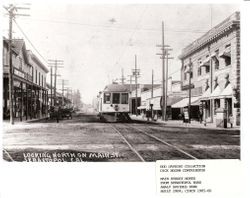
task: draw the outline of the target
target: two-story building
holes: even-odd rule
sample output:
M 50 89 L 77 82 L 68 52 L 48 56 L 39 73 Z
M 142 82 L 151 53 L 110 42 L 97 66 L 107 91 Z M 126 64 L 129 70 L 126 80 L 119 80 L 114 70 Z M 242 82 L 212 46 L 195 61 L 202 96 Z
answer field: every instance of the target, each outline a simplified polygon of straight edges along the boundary
M 40 118 L 46 116 L 48 112 L 48 91 L 46 83 L 46 76 L 49 71 L 46 66 L 42 63 L 32 51 L 28 50 L 27 53 L 29 58 L 29 62 L 32 68 L 32 74 L 33 90 L 32 88 L 33 93 L 33 97 L 32 106 L 34 113 L 33 117 L 37 118 Z
M 209 122 L 215 122 L 216 118 L 217 110 L 221 109 L 225 111 L 225 117 L 233 117 L 234 125 L 240 123 L 240 46 L 240 12 L 235 12 L 230 16 L 209 31 L 205 34 L 183 49 L 182 53 L 179 57 L 182 63 L 181 73 L 182 89 L 188 92 L 190 88 L 192 92 L 192 97 L 198 96 L 203 119 Z
M 47 95 L 46 97 L 45 76 L 48 71 L 45 66 L 38 62 L 40 62 L 31 52 L 27 51 L 25 43 L 23 39 L 13 39 L 11 51 L 13 71 L 12 70 L 13 82 L 13 113 L 14 118 L 21 120 L 20 121 L 39 117 L 46 116 L 47 110 L 46 105 Z M 3 119 L 9 119 L 10 114 L 9 107 L 10 102 L 9 99 L 9 48 L 7 39 L 3 38 Z M 43 80 L 40 79 L 40 85 L 34 81 L 34 72 L 38 67 L 43 69 Z

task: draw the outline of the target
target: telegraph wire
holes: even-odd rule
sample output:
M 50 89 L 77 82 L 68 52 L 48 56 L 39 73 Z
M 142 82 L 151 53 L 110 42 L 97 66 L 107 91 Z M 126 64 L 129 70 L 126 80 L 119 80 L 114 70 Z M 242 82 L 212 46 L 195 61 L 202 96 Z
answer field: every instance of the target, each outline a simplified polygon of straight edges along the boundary
M 55 23 L 60 24 L 77 25 L 90 27 L 97 28 L 115 29 L 120 30 L 126 30 L 130 31 L 134 30 L 138 30 L 137 26 L 136 28 L 118 27 L 113 27 L 106 25 L 99 25 L 82 23 L 70 21 L 65 21 L 53 20 L 29 18 L 27 19 L 21 19 L 24 20 L 31 20 L 43 22 Z M 168 29 L 164 30 L 167 32 L 182 33 L 205 33 L 209 30 L 198 30 L 203 28 L 198 28 L 196 29 L 182 29 L 176 30 L 172 29 Z M 150 28 L 140 28 L 139 31 L 152 31 L 159 32 L 159 30 L 158 29 Z
M 45 62 L 47 64 L 48 66 L 48 64 L 47 60 L 43 57 L 34 45 L 30 40 L 27 35 L 26 35 L 22 29 L 16 21 L 15 19 L 13 20 L 16 25 L 20 31 L 24 36 L 30 44 L 39 55 Z

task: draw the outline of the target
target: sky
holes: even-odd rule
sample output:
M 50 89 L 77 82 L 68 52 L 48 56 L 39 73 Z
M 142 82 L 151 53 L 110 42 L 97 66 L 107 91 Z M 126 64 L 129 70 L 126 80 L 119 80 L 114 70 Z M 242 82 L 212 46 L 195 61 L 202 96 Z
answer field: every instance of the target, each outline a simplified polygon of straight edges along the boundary
M 162 20 L 165 25 L 165 36 L 166 44 L 170 45 L 173 50 L 170 55 L 175 58 L 169 61 L 169 74 L 175 80 L 179 80 L 181 63 L 178 58 L 183 48 L 201 36 L 212 27 L 216 25 L 236 11 L 239 11 L 239 6 L 232 4 L 177 4 L 122 4 L 117 5 L 113 4 L 68 4 L 64 3 L 56 4 L 33 4 L 29 5 L 30 10 L 23 10 L 19 12 L 31 15 L 27 17 L 17 17 L 16 21 L 18 25 L 24 33 L 24 35 L 14 23 L 14 38 L 24 38 L 27 48 L 31 50 L 47 65 L 47 59 L 59 59 L 64 61 L 64 68 L 59 69 L 60 78 L 68 81 L 68 86 L 73 88 L 74 90 L 79 89 L 84 103 L 91 103 L 93 98 L 107 85 L 111 83 L 113 79 L 121 78 L 121 70 L 123 69 L 128 84 L 130 79 L 127 76 L 131 74 L 131 69 L 134 68 L 134 58 L 137 54 L 137 64 L 141 72 L 139 83 L 151 83 L 151 73 L 153 68 L 155 77 L 155 83 L 161 83 L 161 59 L 155 54 L 161 51 L 156 45 L 161 43 L 162 34 L 161 29 Z M 8 18 L 3 16 L 3 34 L 7 37 L 8 29 Z M 50 82 L 49 75 L 46 79 Z

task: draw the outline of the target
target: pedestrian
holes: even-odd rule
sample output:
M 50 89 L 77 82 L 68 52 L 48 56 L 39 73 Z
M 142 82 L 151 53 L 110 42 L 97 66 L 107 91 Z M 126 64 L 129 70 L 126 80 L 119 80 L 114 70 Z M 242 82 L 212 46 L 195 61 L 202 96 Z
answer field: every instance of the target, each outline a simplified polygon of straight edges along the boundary
M 229 122 L 232 129 L 233 127 L 233 123 L 234 119 L 232 114 L 230 114 L 229 117 Z
M 54 108 L 54 113 L 55 111 L 57 123 L 59 123 L 59 117 L 60 115 L 59 110 L 59 106 L 57 104 Z
M 184 124 L 185 122 L 185 116 L 183 111 L 181 114 L 181 115 L 183 122 Z
M 200 123 L 202 123 L 203 117 L 203 111 L 201 110 L 199 110 L 199 119 Z
M 150 113 L 150 111 L 146 110 L 146 115 L 147 121 L 149 121 Z

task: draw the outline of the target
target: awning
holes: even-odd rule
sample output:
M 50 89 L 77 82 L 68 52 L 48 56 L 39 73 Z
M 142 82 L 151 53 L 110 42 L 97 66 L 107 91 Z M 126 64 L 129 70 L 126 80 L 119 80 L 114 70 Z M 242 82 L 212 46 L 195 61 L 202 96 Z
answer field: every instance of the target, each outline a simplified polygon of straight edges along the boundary
M 226 57 L 231 57 L 231 50 L 232 49 L 228 48 L 226 49 L 221 53 L 218 55 L 223 58 Z
M 218 85 L 212 93 L 211 92 L 210 98 L 216 98 L 220 97 L 221 93 L 221 90 L 219 86 Z
M 202 95 L 200 99 L 201 100 L 205 100 L 209 99 L 209 98 L 211 94 L 210 88 L 208 88 Z
M 146 109 L 146 106 L 140 106 L 136 108 L 140 110 L 141 109 Z
M 211 58 L 216 58 L 218 61 L 219 58 L 217 53 L 215 52 L 214 51 L 211 55 Z
M 200 67 L 205 66 L 210 66 L 210 57 L 207 57 L 205 60 L 200 63 Z
M 182 100 L 184 98 L 179 96 L 179 97 L 174 96 L 176 97 L 172 96 L 168 96 L 170 97 L 167 97 L 167 106 L 171 106 L 176 103 Z
M 180 101 L 172 105 L 172 108 L 182 108 L 188 106 L 189 102 L 189 98 L 185 98 Z M 191 97 L 191 106 L 194 106 L 199 105 L 199 98 L 201 97 L 196 96 L 198 97 Z
M 232 87 L 230 83 L 229 83 L 225 89 L 221 92 L 220 97 L 224 98 L 231 97 L 232 97 L 233 93 Z

